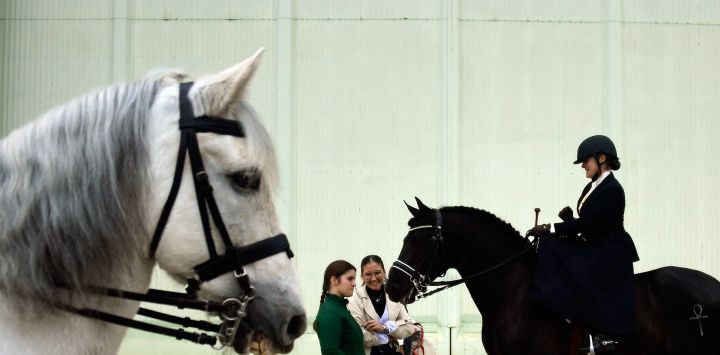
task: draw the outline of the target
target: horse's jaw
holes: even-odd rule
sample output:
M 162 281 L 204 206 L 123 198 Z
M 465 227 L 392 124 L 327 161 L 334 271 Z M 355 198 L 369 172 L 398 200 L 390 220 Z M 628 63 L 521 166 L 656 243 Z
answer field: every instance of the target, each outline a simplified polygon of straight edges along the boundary
M 290 353 L 295 345 L 292 343 L 289 345 L 279 345 L 275 344 L 261 332 L 254 332 L 246 349 L 246 352 L 240 352 L 237 347 L 234 351 L 241 353 L 250 353 L 258 355 L 272 355 L 280 353 L 283 354 Z
M 225 345 L 240 354 L 254 353 L 259 354 L 287 353 L 292 351 L 295 339 L 304 334 L 307 326 L 306 314 L 300 291 L 299 281 L 291 263 L 286 254 L 282 252 L 263 259 L 246 266 L 245 270 L 251 279 L 255 292 L 253 297 L 248 299 L 244 315 L 236 326 L 237 319 L 228 322 L 228 329 L 238 328 L 232 337 L 224 340 Z M 197 295 L 198 299 L 220 302 L 230 299 L 246 300 L 233 273 L 228 273 L 206 282 L 202 283 Z
M 417 300 L 417 292 L 413 289 L 411 289 L 410 292 L 403 297 L 402 298 L 400 302 L 401 303 L 404 305 L 412 304 L 413 303 Z
M 388 278 L 388 282 L 385 289 L 387 294 L 391 301 L 400 303 L 404 305 L 410 304 L 414 303 L 416 299 L 417 291 L 412 285 L 408 285 L 403 287 L 399 287 L 393 283 Z M 406 289 L 406 292 L 401 290 Z
M 232 346 L 234 351 L 240 354 L 245 354 L 252 353 L 258 355 L 268 355 L 280 353 L 283 354 L 290 353 L 294 347 L 294 339 L 288 344 L 283 344 L 276 341 L 267 336 L 264 332 L 252 329 L 252 326 L 246 323 L 242 323 Z
M 295 340 L 306 332 L 307 320 L 302 304 L 289 301 L 287 305 L 277 306 L 279 301 L 258 300 L 256 304 L 250 304 L 248 311 L 248 316 L 234 342 L 233 347 L 236 352 L 244 354 L 250 351 L 255 354 L 263 354 L 290 353 L 293 349 Z M 270 306 L 276 313 L 269 312 Z M 268 316 L 274 314 L 276 316 Z

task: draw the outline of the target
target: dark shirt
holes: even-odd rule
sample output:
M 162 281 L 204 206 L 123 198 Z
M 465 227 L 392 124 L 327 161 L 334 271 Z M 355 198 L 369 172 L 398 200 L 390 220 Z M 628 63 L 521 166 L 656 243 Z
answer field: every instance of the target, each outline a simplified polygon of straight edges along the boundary
M 384 288 L 384 284 L 379 291 L 375 291 L 366 286 L 366 291 L 370 299 L 374 309 L 381 319 L 384 312 L 385 312 L 386 300 Z
M 320 342 L 321 352 L 324 355 L 365 355 L 362 330 L 347 309 L 346 305 L 348 301 L 338 296 L 331 294 L 327 294 L 323 303 L 321 304 L 316 317 L 317 327 L 317 334 Z

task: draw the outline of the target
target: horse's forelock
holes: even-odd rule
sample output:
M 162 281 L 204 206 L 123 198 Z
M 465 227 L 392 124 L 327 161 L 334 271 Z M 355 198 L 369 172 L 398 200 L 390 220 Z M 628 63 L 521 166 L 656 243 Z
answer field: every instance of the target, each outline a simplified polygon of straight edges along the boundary
M 0 142 L 0 217 L 0 290 L 6 297 L 17 300 L 38 299 L 49 301 L 58 285 L 74 288 L 89 282 L 98 282 L 129 267 L 142 251 L 146 233 L 142 206 L 147 194 L 147 164 L 149 159 L 146 128 L 151 106 L 162 81 L 140 81 L 132 84 L 114 86 L 85 96 L 52 110 L 36 121 L 16 131 Z

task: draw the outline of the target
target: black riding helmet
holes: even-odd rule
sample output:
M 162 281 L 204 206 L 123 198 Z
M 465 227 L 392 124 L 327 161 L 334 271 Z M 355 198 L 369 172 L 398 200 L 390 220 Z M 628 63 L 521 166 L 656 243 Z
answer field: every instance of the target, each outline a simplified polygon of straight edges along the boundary
M 594 135 L 584 140 L 579 146 L 577 152 L 577 159 L 574 164 L 582 163 L 586 158 L 593 156 L 597 157 L 598 154 L 603 153 L 606 155 L 609 161 L 615 161 L 619 160 L 615 146 L 608 136 L 600 135 Z

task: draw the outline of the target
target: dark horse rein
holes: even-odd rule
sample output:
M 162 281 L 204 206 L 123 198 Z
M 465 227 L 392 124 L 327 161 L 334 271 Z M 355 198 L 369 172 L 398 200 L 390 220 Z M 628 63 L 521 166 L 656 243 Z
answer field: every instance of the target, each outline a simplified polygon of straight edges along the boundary
M 497 264 L 483 270 L 460 279 L 448 281 L 431 282 L 428 274 L 435 259 L 438 254 L 443 241 L 442 228 L 442 215 L 439 209 L 435 209 L 436 220 L 434 225 L 423 225 L 411 228 L 408 232 L 409 233 L 415 230 L 432 228 L 435 232 L 431 238 L 434 245 L 432 257 L 424 263 L 425 273 L 398 259 L 393 263 L 391 268 L 395 268 L 408 276 L 416 291 L 416 300 L 422 299 L 436 293 L 464 283 L 469 280 L 486 274 L 504 266 L 535 247 L 539 239 L 535 239 L 526 246 Z M 428 292 L 428 286 L 436 286 L 438 287 Z M 443 277 L 444 273 L 438 276 Z
M 223 322 L 219 324 L 183 318 L 142 308 L 137 311 L 139 315 L 215 333 L 217 335 L 189 332 L 182 329 L 173 329 L 118 316 L 93 309 L 77 308 L 67 305 L 58 305 L 64 310 L 111 323 L 208 345 L 217 350 L 232 344 L 241 323 L 247 315 L 246 308 L 255 295 L 255 291 L 243 266 L 284 251 L 291 259 L 293 255 L 286 235 L 280 234 L 243 247 L 235 247 L 232 243 L 215 200 L 201 156 L 196 134 L 204 132 L 241 137 L 246 137 L 241 122 L 217 117 L 195 117 L 188 94 L 193 82 L 179 84 L 179 100 L 181 137 L 174 177 L 169 196 L 162 211 L 150 245 L 149 256 L 153 259 L 179 190 L 187 152 L 190 159 L 194 185 L 204 234 L 210 257 L 207 261 L 194 267 L 195 275 L 187 281 L 186 293 L 150 289 L 144 293 L 97 287 L 88 287 L 86 292 L 112 297 L 174 306 L 180 309 L 186 308 L 199 310 L 218 315 Z M 200 283 L 211 280 L 232 271 L 243 293 L 241 297 L 218 302 L 198 300 L 196 294 L 200 287 Z M 211 232 L 210 217 L 215 225 L 225 246 L 225 255 L 218 255 Z

